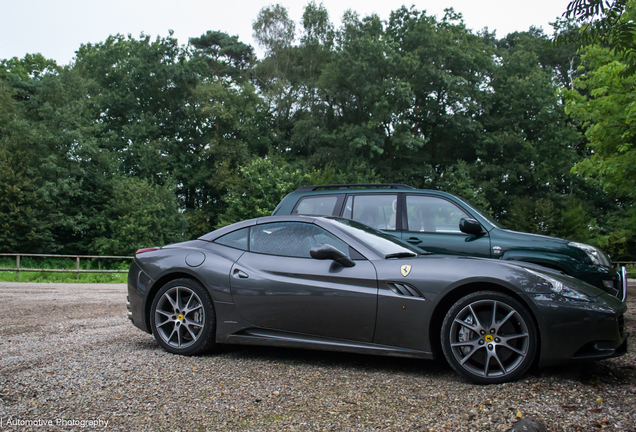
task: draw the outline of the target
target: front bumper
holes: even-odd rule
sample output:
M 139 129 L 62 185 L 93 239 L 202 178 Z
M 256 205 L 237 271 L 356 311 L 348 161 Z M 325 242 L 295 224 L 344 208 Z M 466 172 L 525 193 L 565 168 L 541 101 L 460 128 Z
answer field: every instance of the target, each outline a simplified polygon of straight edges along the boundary
M 623 302 L 625 302 L 627 297 L 627 288 L 628 284 L 627 275 L 627 271 L 625 266 L 622 266 L 620 270 L 620 282 L 621 282 L 619 294 L 616 296 Z
M 626 271 L 612 267 L 608 267 L 595 265 L 579 265 L 574 268 L 567 269 L 566 273 L 599 288 L 622 301 L 625 300 L 627 284 Z
M 627 309 L 625 305 L 618 299 L 605 293 L 586 302 L 570 299 L 554 294 L 540 294 L 533 296 L 533 301 L 538 310 L 539 325 L 541 336 L 541 349 L 540 366 L 566 363 L 578 360 L 597 360 L 619 356 L 627 353 L 627 335 L 624 329 L 624 315 Z

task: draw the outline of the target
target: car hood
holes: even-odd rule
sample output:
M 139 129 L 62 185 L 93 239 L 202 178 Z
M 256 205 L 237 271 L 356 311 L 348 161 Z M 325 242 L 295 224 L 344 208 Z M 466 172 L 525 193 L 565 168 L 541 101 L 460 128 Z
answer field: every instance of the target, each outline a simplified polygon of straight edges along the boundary
M 523 250 L 552 253 L 565 255 L 573 258 L 581 262 L 585 262 L 589 259 L 583 250 L 569 246 L 570 240 L 542 235 L 496 228 L 491 231 L 491 241 L 493 247 L 501 246 L 503 255 L 506 251 Z
M 558 280 L 569 287 L 576 289 L 591 297 L 597 297 L 606 293 L 602 290 L 557 270 L 526 262 L 518 261 L 504 261 L 486 258 L 466 257 L 434 254 L 436 255 L 422 255 L 417 257 L 388 260 L 396 263 L 395 267 L 398 268 L 402 265 L 412 265 L 417 266 L 418 260 L 448 260 L 446 264 L 440 263 L 434 266 L 453 270 L 456 280 L 469 279 L 476 276 L 507 281 L 529 293 L 552 292 L 550 288 L 534 274 L 526 271 L 526 269 Z M 455 264 L 450 264 L 454 261 L 462 261 Z
M 550 249 L 555 248 L 563 248 L 567 250 L 569 241 L 561 238 L 548 236 L 545 235 L 523 232 L 506 229 L 499 229 L 502 236 L 513 238 L 525 241 L 525 242 L 541 244 Z
M 562 271 L 527 262 L 519 261 L 502 261 L 504 264 L 513 265 L 534 271 L 556 279 L 570 287 L 577 289 L 590 297 L 597 297 L 605 293 L 604 291 L 577 278 L 568 275 Z

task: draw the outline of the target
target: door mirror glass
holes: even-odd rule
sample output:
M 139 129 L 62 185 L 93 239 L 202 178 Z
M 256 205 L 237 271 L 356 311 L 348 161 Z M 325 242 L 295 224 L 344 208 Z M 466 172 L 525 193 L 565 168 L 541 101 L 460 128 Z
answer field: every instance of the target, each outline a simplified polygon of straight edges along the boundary
M 459 227 L 460 231 L 464 233 L 473 235 L 477 235 L 482 234 L 483 230 L 480 224 L 477 220 L 473 219 L 465 218 L 461 218 L 459 223 Z
M 318 244 L 311 247 L 310 254 L 312 258 L 322 260 L 329 259 L 333 260 L 346 267 L 352 267 L 356 265 L 351 259 L 338 249 L 333 246 L 326 244 Z

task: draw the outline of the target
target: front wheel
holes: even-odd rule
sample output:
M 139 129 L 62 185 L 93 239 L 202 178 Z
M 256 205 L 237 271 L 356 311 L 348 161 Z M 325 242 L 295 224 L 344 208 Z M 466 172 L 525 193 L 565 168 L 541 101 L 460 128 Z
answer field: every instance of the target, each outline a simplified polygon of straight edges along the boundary
M 525 373 L 534 361 L 537 350 L 537 330 L 531 315 L 522 304 L 510 296 L 494 291 L 479 291 L 465 296 L 455 303 L 445 316 L 441 331 L 441 344 L 446 359 L 457 372 L 472 381 L 484 384 L 500 383 L 515 380 Z
M 195 280 L 182 278 L 171 281 L 161 288 L 155 297 L 151 307 L 151 327 L 153 335 L 162 348 L 169 352 L 182 355 L 195 355 L 204 353 L 211 350 L 215 344 L 215 317 L 213 303 L 207 291 Z

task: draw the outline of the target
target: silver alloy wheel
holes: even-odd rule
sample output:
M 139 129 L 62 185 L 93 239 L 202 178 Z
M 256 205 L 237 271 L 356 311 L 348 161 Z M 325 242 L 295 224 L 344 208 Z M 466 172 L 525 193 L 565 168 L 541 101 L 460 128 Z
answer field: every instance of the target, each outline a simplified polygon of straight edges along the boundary
M 462 309 L 454 318 L 450 330 L 449 338 L 452 354 L 462 368 L 475 375 L 488 378 L 501 377 L 511 374 L 521 365 L 528 354 L 530 347 L 530 338 L 528 326 L 517 310 L 505 303 L 497 300 L 484 299 L 472 302 Z
M 205 313 L 203 305 L 198 295 L 189 288 L 181 286 L 177 286 L 166 291 L 158 301 L 155 313 L 155 317 L 156 329 L 162 340 L 167 344 L 175 348 L 184 349 L 194 344 L 201 336 L 205 321 Z

